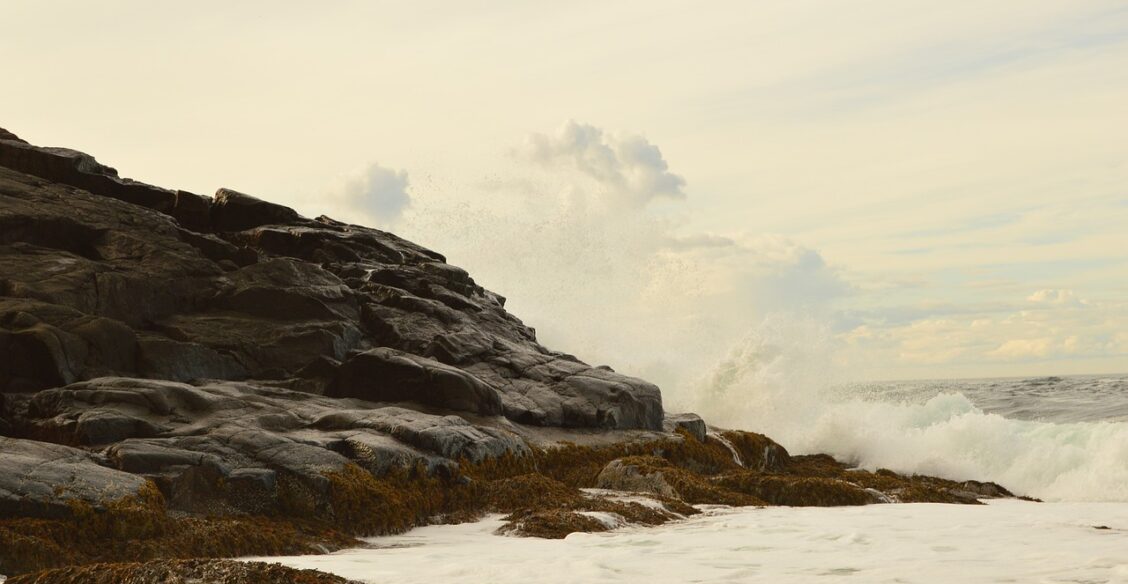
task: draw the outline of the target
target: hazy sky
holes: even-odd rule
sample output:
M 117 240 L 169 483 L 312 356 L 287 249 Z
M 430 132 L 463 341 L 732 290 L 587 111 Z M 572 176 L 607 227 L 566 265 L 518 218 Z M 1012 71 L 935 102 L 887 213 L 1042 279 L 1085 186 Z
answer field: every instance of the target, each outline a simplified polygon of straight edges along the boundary
M 510 300 L 509 307 L 554 347 L 671 385 L 685 385 L 765 328 L 823 356 L 834 379 L 951 377 L 1128 371 L 1128 2 L 1071 0 L 691 2 L 68 2 L 5 0 L 0 3 L 0 125 L 35 143 L 81 148 L 137 180 L 209 194 L 221 185 L 292 205 L 304 213 L 379 225 L 438 250 Z

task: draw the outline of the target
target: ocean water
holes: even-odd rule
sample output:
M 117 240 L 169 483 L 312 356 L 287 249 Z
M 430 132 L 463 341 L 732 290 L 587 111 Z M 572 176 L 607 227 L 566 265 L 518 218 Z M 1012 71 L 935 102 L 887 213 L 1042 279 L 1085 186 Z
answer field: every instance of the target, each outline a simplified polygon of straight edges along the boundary
M 1009 419 L 1057 423 L 1092 422 L 1128 422 L 1128 374 L 1090 375 L 947 380 L 892 381 L 842 384 L 834 387 L 831 393 L 839 400 L 857 399 L 870 401 L 924 404 L 934 397 L 945 394 L 961 394 L 984 413 L 999 415 Z
M 757 583 L 806 582 L 918 583 L 1039 582 L 1128 582 L 1128 505 L 1104 503 L 1037 504 L 1019 501 L 999 501 L 983 506 L 915 504 L 836 508 L 715 509 L 706 514 L 656 528 L 627 528 L 600 534 L 572 534 L 562 541 L 507 537 L 493 534 L 501 522 L 496 516 L 475 524 L 423 527 L 399 536 L 370 539 L 370 547 L 324 555 L 261 559 L 302 568 L 313 568 L 366 582 L 429 583 L 612 583 L 679 584 L 693 582 Z
M 889 382 L 830 385 L 808 393 L 761 392 L 733 405 L 731 396 L 721 400 L 730 424 L 767 433 L 795 453 L 826 452 L 864 469 L 888 468 L 903 473 L 922 473 L 952 478 L 996 481 L 1017 493 L 1054 501 L 1089 501 L 1128 502 L 1128 375 L 1096 375 L 1000 379 Z
M 763 432 L 797 454 L 825 452 L 858 467 L 873 470 L 884 467 L 902 473 L 926 474 L 959 480 L 971 479 L 997 482 L 1017 493 L 1052 501 L 1128 502 L 1128 374 L 960 380 L 849 383 L 836 382 L 844 374 L 832 362 L 831 338 L 822 322 L 778 319 L 766 321 L 738 344 L 691 388 L 670 391 L 672 408 L 697 412 L 714 425 Z

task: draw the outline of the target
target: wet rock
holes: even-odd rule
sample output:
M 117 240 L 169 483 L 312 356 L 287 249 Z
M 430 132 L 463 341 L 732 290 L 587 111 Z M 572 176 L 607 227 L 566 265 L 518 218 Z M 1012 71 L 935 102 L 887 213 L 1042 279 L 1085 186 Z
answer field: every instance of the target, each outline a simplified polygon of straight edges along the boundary
M 748 494 L 773 505 L 794 506 L 852 506 L 886 502 L 882 494 L 843 480 L 819 477 L 801 477 L 744 472 L 722 477 L 717 481 L 718 485 L 729 489 Z
M 736 431 L 721 432 L 717 437 L 733 450 L 740 460 L 740 464 L 746 468 L 762 472 L 778 472 L 784 470 L 792 459 L 786 449 L 765 435 L 752 432 Z
M 970 480 L 960 483 L 960 489 L 972 494 L 977 498 L 989 498 L 1012 497 L 1015 495 L 1005 488 L 993 482 L 983 482 Z

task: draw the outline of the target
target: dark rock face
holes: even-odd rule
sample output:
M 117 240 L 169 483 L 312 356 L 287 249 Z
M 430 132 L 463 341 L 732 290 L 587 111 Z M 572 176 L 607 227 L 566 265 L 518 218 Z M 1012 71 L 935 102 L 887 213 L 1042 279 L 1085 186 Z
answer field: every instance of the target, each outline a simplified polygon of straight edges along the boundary
M 228 189 L 221 188 L 217 192 L 211 206 L 211 224 L 215 231 L 240 231 L 264 225 L 296 223 L 302 218 L 293 209 L 261 200 L 252 196 Z
M 469 373 L 427 358 L 387 348 L 377 348 L 356 355 L 341 366 L 325 394 L 334 397 L 355 397 L 372 401 L 415 401 L 451 410 L 470 411 L 485 415 L 497 415 L 502 413 L 501 402 L 495 389 Z
M 662 429 L 661 397 L 657 387 L 546 349 L 537 343 L 533 331 L 503 309 L 504 299 L 478 286 L 464 270 L 446 264 L 442 256 L 384 232 L 321 218 L 309 220 L 286 207 L 223 188 L 212 199 L 120 178 L 117 171 L 78 151 L 34 147 L 6 132 L 0 136 L 0 346 L 7 358 L 0 361 L 0 392 L 34 391 L 107 375 L 190 381 L 198 379 L 291 379 L 314 362 L 344 362 L 339 371 L 324 371 L 301 388 L 378 401 L 414 402 L 450 410 L 503 416 L 524 424 L 576 427 Z
M 292 209 L 224 188 L 211 198 L 119 178 L 117 171 L 76 150 L 34 147 L 6 131 L 0 135 L 0 437 L 0 516 L 58 516 L 76 499 L 94 507 L 137 494 L 148 479 L 159 487 L 170 508 L 195 513 L 271 513 L 283 491 L 297 488 L 323 502 L 329 488 L 327 475 L 354 463 L 377 477 L 401 468 L 453 476 L 459 462 L 529 454 L 514 424 L 581 428 L 662 430 L 663 412 L 658 387 L 541 347 L 531 329 L 503 309 L 504 298 L 478 286 L 465 271 L 445 263 L 443 256 L 388 233 L 319 217 L 307 220 Z

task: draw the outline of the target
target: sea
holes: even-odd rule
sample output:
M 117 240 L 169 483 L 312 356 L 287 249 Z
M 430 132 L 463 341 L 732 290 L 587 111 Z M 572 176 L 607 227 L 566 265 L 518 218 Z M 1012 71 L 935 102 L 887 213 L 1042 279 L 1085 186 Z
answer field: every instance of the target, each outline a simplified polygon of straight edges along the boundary
M 364 547 L 325 555 L 259 559 L 330 572 L 363 582 L 526 583 L 843 582 L 870 583 L 1009 582 L 1128 583 L 1128 374 L 830 384 L 811 391 L 775 385 L 759 366 L 753 379 L 736 369 L 714 377 L 705 395 L 715 406 L 714 414 L 776 438 L 793 453 L 828 452 L 856 466 L 933 474 L 954 479 L 990 480 L 1042 501 L 996 500 L 984 505 L 894 504 L 844 508 L 708 508 L 700 515 L 655 528 L 625 527 L 599 534 L 572 534 L 560 541 L 497 536 L 500 515 L 464 525 L 422 527 L 401 535 L 368 539 Z

